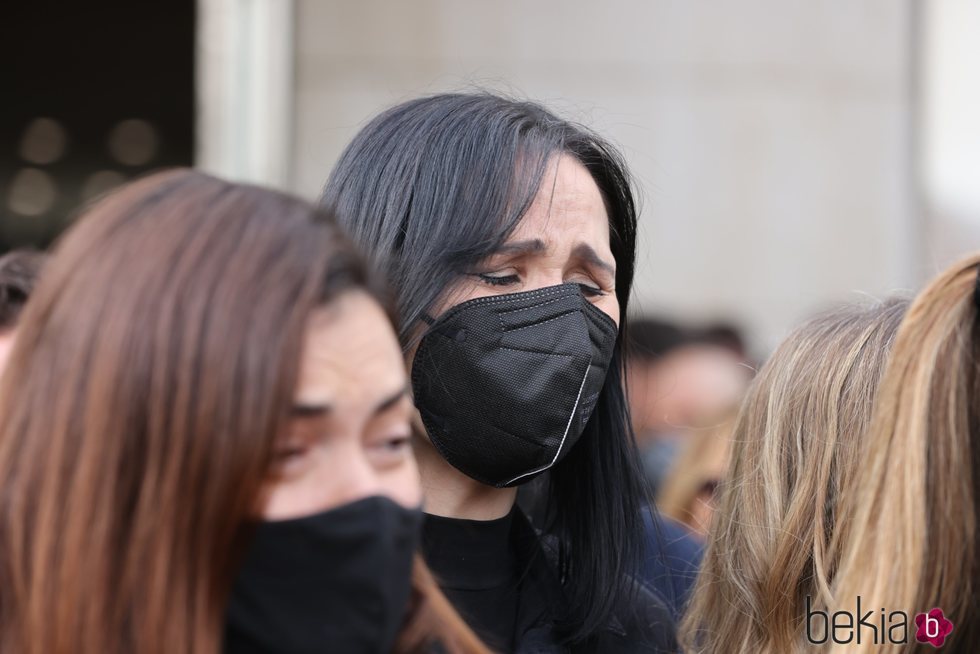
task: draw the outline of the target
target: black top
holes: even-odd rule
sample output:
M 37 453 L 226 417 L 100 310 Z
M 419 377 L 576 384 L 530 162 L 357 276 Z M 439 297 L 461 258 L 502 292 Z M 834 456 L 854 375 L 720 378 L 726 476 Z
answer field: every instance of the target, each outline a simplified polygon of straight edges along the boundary
M 454 519 L 426 514 L 423 532 L 423 549 L 427 561 L 445 593 L 463 618 L 493 650 L 508 652 L 513 651 L 515 627 L 519 600 L 519 574 L 517 556 L 510 535 L 514 517 L 512 513 L 500 519 L 485 521 Z
M 489 521 L 464 520 L 425 515 L 422 548 L 427 563 L 454 607 L 490 648 L 498 652 L 546 654 L 570 652 L 607 653 L 647 653 L 676 651 L 674 628 L 670 613 L 663 602 L 638 584 L 638 596 L 627 614 L 615 616 L 605 630 L 587 643 L 575 646 L 561 645 L 554 625 L 568 614 L 566 601 L 552 560 L 523 512 L 516 507 L 506 517 Z

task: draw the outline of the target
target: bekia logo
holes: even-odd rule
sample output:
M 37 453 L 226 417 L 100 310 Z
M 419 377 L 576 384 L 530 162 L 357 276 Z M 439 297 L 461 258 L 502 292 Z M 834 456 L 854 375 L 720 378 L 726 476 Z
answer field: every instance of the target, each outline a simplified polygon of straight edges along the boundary
M 887 611 L 883 607 L 876 613 L 873 609 L 863 613 L 861 596 L 856 597 L 856 609 L 854 613 L 842 610 L 830 614 L 826 611 L 813 609 L 809 595 L 806 599 L 806 637 L 810 644 L 824 644 L 830 642 L 838 644 L 907 644 L 909 640 L 909 615 L 903 611 Z M 937 648 L 942 647 L 954 628 L 953 623 L 946 618 L 941 608 L 934 608 L 926 613 L 917 614 L 914 619 L 916 629 L 914 637 L 917 642 L 929 644 Z
M 921 643 L 928 643 L 937 648 L 942 647 L 946 638 L 953 630 L 954 624 L 946 618 L 941 608 L 934 608 L 927 613 L 921 613 L 915 616 L 915 622 L 917 629 L 915 636 L 916 640 Z

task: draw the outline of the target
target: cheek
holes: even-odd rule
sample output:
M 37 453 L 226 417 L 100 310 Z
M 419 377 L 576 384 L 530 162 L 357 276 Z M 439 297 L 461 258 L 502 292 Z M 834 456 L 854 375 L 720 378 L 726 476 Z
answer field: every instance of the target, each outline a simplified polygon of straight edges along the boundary
M 315 514 L 339 506 L 342 502 L 335 495 L 331 488 L 314 483 L 310 477 L 304 477 L 294 480 L 278 480 L 270 483 L 264 493 L 265 501 L 261 514 L 264 520 L 281 520 L 301 517 Z
M 0 373 L 6 367 L 6 363 L 8 359 L 13 346 L 13 335 L 2 335 L 0 338 Z
M 483 284 L 471 277 L 463 277 L 445 290 L 429 312 L 433 318 L 437 318 L 447 310 L 463 302 L 480 297 L 494 295 L 494 289 Z
M 418 469 L 413 455 L 407 462 L 396 470 L 388 474 L 383 483 L 384 494 L 407 508 L 418 508 L 422 503 L 422 492 Z
M 618 299 L 614 293 L 610 293 L 601 297 L 600 297 L 594 301 L 595 306 L 611 317 L 618 327 L 620 323 L 620 307 Z

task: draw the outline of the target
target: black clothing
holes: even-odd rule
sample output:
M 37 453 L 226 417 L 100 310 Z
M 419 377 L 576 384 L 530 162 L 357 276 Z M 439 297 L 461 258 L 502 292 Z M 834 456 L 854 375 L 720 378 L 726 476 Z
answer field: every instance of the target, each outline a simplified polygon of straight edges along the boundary
M 675 618 L 679 620 L 683 615 L 693 591 L 704 553 L 704 544 L 685 527 L 679 523 L 661 515 L 651 507 L 643 511 L 643 523 L 645 535 L 645 551 L 638 578 L 667 602 Z
M 425 514 L 423 532 L 423 549 L 426 559 L 436 578 L 458 612 L 492 649 L 503 652 L 512 651 L 517 614 L 519 577 L 517 554 L 510 537 L 513 520 L 513 513 L 499 519 L 487 521 L 461 520 Z
M 522 654 L 599 654 L 676 652 L 675 627 L 665 603 L 642 585 L 637 583 L 637 598 L 628 611 L 616 616 L 606 628 L 587 642 L 574 645 L 561 644 L 555 625 L 568 614 L 568 607 L 556 571 L 556 563 L 521 510 L 515 507 L 507 517 L 490 521 L 464 520 L 425 515 L 422 547 L 427 563 L 455 608 L 492 650 Z
M 642 510 L 642 525 L 644 533 L 644 552 L 636 578 L 656 596 L 665 602 L 676 620 L 681 620 L 694 587 L 704 553 L 704 544 L 679 523 L 663 516 L 651 505 Z M 550 481 L 545 474 L 531 482 L 520 487 L 518 491 L 518 504 L 534 525 L 544 524 Z

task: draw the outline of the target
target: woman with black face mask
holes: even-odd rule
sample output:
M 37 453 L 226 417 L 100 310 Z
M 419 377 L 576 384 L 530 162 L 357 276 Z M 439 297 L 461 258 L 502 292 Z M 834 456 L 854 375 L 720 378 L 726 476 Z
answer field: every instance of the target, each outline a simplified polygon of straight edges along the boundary
M 156 175 L 116 191 L 89 210 L 61 242 L 23 316 L 21 330 L 0 386 L 0 651 L 24 654 L 208 654 L 427 651 L 486 652 L 452 612 L 414 556 L 421 521 L 418 473 L 409 445 L 411 408 L 401 353 L 375 283 L 330 219 L 303 202 L 270 191 L 226 183 L 199 173 L 182 171 Z
M 673 624 L 663 602 L 635 581 L 643 541 L 642 515 L 645 499 L 624 400 L 621 347 L 635 256 L 636 213 L 627 170 L 616 152 L 591 132 L 560 119 L 538 105 L 481 94 L 449 94 L 419 99 L 394 107 L 371 121 L 349 145 L 327 182 L 322 201 L 389 276 L 403 321 L 400 339 L 410 367 L 415 414 L 413 440 L 422 478 L 426 515 L 423 544 L 426 559 L 457 609 L 491 647 L 518 652 L 645 652 L 674 650 Z M 534 528 L 516 504 L 518 487 L 547 474 L 544 520 Z

